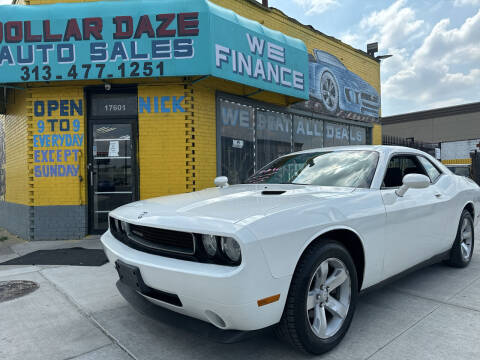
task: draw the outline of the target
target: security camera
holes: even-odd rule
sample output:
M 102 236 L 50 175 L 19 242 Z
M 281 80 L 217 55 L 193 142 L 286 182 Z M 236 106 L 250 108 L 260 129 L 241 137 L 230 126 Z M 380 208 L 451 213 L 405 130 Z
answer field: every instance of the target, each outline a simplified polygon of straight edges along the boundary
M 105 83 L 105 89 L 106 91 L 110 91 L 111 89 L 111 84 L 107 83 Z

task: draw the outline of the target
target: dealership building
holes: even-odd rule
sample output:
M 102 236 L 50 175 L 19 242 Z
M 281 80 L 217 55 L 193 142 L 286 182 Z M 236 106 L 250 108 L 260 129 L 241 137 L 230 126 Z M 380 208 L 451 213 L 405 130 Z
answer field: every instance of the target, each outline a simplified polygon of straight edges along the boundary
M 378 59 L 296 21 L 278 10 L 252 0 L 189 0 L 80 2 L 45 0 L 29 0 L 0 8 L 0 226 L 26 239 L 34 240 L 79 238 L 106 230 L 109 211 L 123 204 L 152 197 L 197 191 L 212 186 L 215 176 L 227 175 L 230 184 L 240 183 L 276 157 L 293 151 L 349 144 L 380 144 L 380 65 Z
M 394 136 L 421 142 L 433 144 L 440 149 L 439 157 L 446 165 L 463 164 L 467 165 L 472 163 L 471 153 L 480 150 L 480 102 L 471 103 L 440 108 L 385 117 L 381 119 L 383 134 L 387 136 Z

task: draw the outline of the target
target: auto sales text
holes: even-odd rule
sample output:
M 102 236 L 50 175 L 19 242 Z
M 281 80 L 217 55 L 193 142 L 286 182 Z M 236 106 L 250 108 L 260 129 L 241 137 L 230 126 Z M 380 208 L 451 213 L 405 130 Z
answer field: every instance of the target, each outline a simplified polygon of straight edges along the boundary
M 76 59 L 76 44 L 71 41 L 81 42 L 85 41 L 90 42 L 89 52 L 91 62 L 98 63 L 113 61 L 134 61 L 190 58 L 194 56 L 194 37 L 198 36 L 199 32 L 198 12 L 189 13 L 146 15 L 140 16 L 138 22 L 133 20 L 132 16 L 115 16 L 108 25 L 113 27 L 113 39 L 104 39 L 104 19 L 100 17 L 92 17 L 80 19 L 72 18 L 65 21 L 64 32 L 52 32 L 50 19 L 41 21 L 41 26 L 35 25 L 42 29 L 35 32 L 32 28 L 32 21 L 10 21 L 0 24 L 0 66 L 7 65 L 30 65 L 37 63 L 36 59 L 41 59 L 41 64 L 49 64 L 53 63 L 64 64 L 74 63 Z M 138 41 L 145 36 L 152 40 L 147 51 L 138 51 Z

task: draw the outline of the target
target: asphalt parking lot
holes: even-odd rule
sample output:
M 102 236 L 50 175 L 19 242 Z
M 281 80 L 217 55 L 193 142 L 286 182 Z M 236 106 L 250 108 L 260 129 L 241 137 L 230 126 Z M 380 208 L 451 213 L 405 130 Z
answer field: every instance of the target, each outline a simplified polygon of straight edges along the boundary
M 304 359 L 313 357 L 297 352 L 278 340 L 269 332 L 238 343 L 229 345 L 214 343 L 200 335 L 165 325 L 138 314 L 121 298 L 115 286 L 117 275 L 111 263 L 100 267 L 36 266 L 0 266 L 0 281 L 29 280 L 40 284 L 39 290 L 23 297 L 0 303 L 0 359 L 75 359 L 79 360 L 102 359 L 266 359 Z M 326 359 L 480 359 L 480 250 L 478 246 L 471 264 L 467 269 L 453 269 L 439 264 L 418 271 L 388 286 L 362 296 L 351 328 L 341 345 L 332 352 L 317 358 Z M 99 245 L 97 238 L 78 242 L 17 242 L 0 245 L 0 262 L 39 249 L 80 246 L 97 249 Z

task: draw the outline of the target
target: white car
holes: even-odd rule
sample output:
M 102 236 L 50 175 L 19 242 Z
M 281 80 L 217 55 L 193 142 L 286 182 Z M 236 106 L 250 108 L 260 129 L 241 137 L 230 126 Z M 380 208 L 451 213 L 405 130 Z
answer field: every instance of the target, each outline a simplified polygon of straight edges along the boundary
M 133 304 L 146 304 L 154 309 L 165 308 L 184 315 L 178 318 L 195 318 L 211 324 L 219 329 L 249 331 L 274 326 L 279 335 L 301 350 L 316 354 L 328 351 L 340 342 L 351 323 L 359 292 L 419 266 L 444 260 L 447 264 L 457 267 L 467 266 L 471 260 L 474 244 L 474 230 L 480 216 L 480 188 L 470 179 L 454 175 L 442 164 L 426 153 L 410 148 L 382 146 L 352 146 L 310 150 L 283 156 L 264 167 L 250 178 L 246 184 L 228 186 L 226 178 L 216 178 L 217 187 L 193 193 L 156 198 L 125 205 L 109 213 L 110 229 L 101 238 L 106 254 L 119 273 L 118 289 Z

